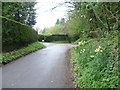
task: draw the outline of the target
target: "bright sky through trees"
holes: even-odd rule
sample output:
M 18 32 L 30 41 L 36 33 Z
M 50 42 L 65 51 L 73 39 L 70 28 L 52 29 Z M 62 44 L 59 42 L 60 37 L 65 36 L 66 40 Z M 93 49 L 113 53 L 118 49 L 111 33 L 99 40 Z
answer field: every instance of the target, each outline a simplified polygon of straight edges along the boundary
M 58 18 L 62 18 L 66 17 L 66 14 L 67 6 L 63 5 L 59 5 L 59 3 L 63 3 L 65 1 L 63 0 L 55 0 L 57 1 L 53 0 L 43 0 L 45 1 L 40 0 L 42 1 L 38 0 L 36 1 L 38 2 L 35 7 L 37 9 L 36 12 L 37 13 L 36 22 L 37 22 L 35 26 L 33 27 L 37 28 L 36 27 L 40 29 L 42 29 L 46 27 L 50 27 L 55 25 L 55 23 Z M 55 7 L 58 6 L 58 7 L 53 10 L 50 10 Z

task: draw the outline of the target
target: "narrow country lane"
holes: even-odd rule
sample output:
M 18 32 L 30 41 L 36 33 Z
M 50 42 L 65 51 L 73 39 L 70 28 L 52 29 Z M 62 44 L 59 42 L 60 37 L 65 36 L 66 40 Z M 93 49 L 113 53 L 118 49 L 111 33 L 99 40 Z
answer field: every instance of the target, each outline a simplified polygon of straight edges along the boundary
M 68 61 L 66 57 L 67 50 L 68 51 L 71 47 L 71 45 L 69 44 L 59 44 L 49 43 L 45 43 L 43 44 L 47 47 L 43 49 L 42 49 L 30 54 L 12 62 L 4 66 L 3 65 L 2 72 L 2 83 L 3 81 L 2 86 L 4 88 L 71 88 L 72 86 L 72 82 L 70 78 L 71 78 L 69 72 L 68 74 L 69 66 Z

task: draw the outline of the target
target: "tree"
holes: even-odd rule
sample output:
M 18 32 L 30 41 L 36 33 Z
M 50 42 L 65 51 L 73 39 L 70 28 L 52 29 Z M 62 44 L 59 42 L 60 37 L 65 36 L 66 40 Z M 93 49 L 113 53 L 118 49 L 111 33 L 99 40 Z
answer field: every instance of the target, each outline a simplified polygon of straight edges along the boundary
M 13 50 L 18 49 L 25 46 L 29 44 L 37 41 L 38 39 L 37 32 L 32 28 L 31 28 L 35 23 L 35 15 L 34 11 L 35 13 L 34 7 L 35 3 L 33 2 L 20 2 L 22 3 L 18 2 L 3 2 L 2 5 L 2 16 L 0 16 L 0 17 L 2 20 L 2 44 L 3 48 L 2 46 L 2 51 L 9 51 Z
M 36 15 L 34 7 L 36 3 L 34 2 L 3 2 L 2 5 L 2 16 L 7 17 L 8 18 L 22 23 L 32 27 L 33 24 L 34 26 L 36 22 L 35 21 L 35 15 Z
M 60 24 L 59 18 L 58 20 L 57 18 L 56 24 Z
M 88 36 L 92 33 L 90 32 L 94 32 L 98 34 L 100 35 L 98 36 L 104 35 L 105 37 L 104 33 L 106 32 L 109 33 L 109 31 L 113 30 L 117 30 L 119 29 L 118 25 L 119 21 L 118 19 L 120 18 L 119 12 L 120 13 L 119 5 L 120 3 L 116 2 L 103 2 L 99 3 L 93 2 L 71 2 L 70 4 L 72 5 L 72 9 L 70 11 L 69 9 L 68 15 L 68 19 L 66 23 L 67 31 L 68 35 L 76 40 L 79 38 L 84 36 L 85 37 L 90 37 Z
M 65 18 L 61 18 L 60 23 L 62 25 L 66 24 L 65 23 Z

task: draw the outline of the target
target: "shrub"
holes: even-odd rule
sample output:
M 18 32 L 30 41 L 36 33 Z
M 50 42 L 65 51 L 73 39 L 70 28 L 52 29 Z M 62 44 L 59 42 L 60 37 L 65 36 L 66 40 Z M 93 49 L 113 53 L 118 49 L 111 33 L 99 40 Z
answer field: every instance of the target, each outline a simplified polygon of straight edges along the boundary
M 10 51 L 17 49 L 18 49 L 25 46 L 29 44 L 37 41 L 38 40 L 37 33 L 35 30 L 30 27 L 27 26 L 18 22 L 13 21 L 6 18 L 2 17 L 2 50 L 3 52 Z

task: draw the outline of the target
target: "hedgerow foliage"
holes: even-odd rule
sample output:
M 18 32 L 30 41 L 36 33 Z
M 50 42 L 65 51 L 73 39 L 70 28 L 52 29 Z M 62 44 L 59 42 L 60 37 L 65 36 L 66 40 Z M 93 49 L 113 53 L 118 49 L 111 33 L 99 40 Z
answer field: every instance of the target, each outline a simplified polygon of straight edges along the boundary
M 1 18 L 2 18 L 2 50 L 3 52 L 8 51 L 9 51 L 13 50 L 18 49 L 27 45 L 36 41 L 37 41 L 38 37 L 37 36 L 37 32 L 35 30 L 28 26 L 20 23 L 18 22 L 16 22 L 12 20 L 5 18 L 6 17 L 0 17 Z

